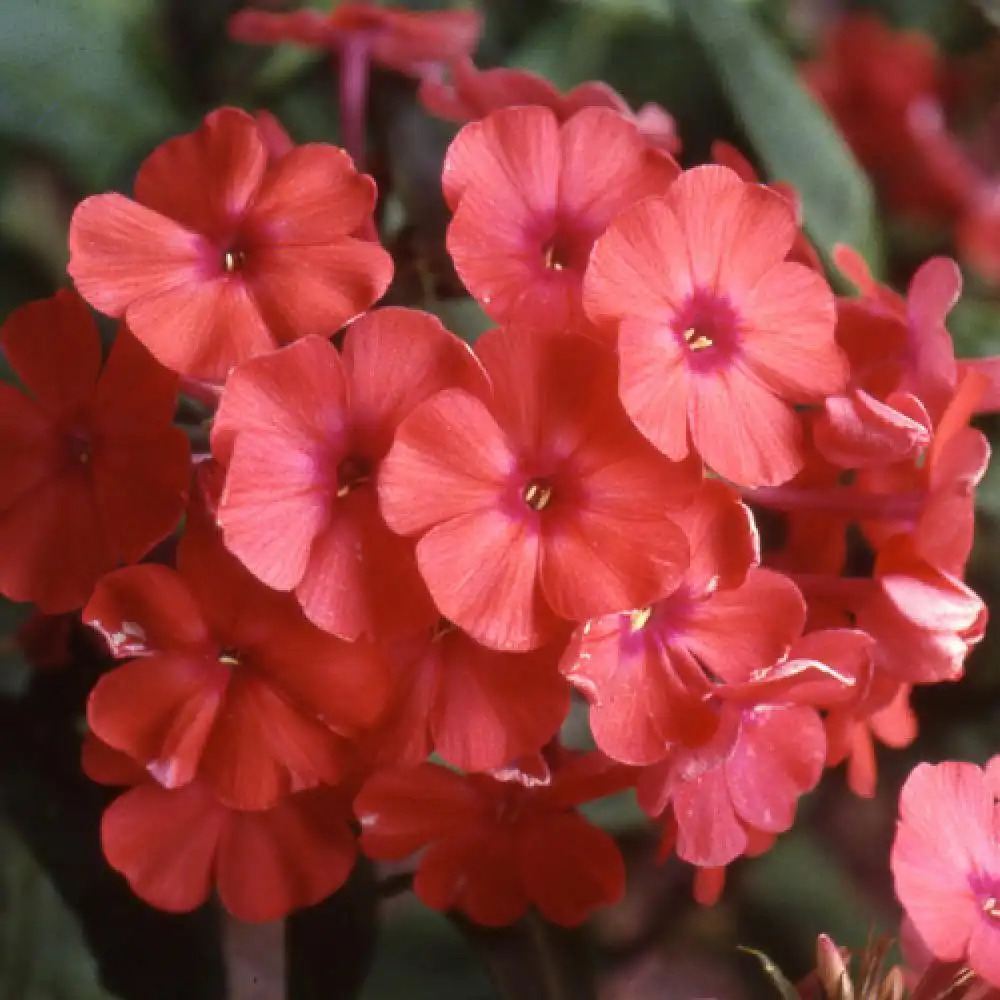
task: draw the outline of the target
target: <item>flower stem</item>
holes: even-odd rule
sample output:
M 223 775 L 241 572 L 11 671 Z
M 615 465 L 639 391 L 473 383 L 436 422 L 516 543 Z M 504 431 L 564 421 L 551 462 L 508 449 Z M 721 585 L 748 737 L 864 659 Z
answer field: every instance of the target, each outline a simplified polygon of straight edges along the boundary
M 339 104 L 344 145 L 359 171 L 364 171 L 367 103 L 370 68 L 368 40 L 362 36 L 348 36 L 339 52 Z
M 828 514 L 854 520 L 886 519 L 915 522 L 927 497 L 923 492 L 878 493 L 848 488 L 813 489 L 781 486 L 741 490 L 743 499 L 750 503 L 789 513 L 804 512 Z

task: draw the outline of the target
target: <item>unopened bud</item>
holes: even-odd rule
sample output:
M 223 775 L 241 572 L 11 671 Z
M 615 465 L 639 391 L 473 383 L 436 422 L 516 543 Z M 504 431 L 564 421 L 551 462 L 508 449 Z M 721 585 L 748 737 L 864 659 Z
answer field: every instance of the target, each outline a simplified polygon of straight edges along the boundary
M 905 983 L 902 969 L 898 966 L 894 966 L 884 978 L 878 992 L 877 1000 L 903 1000 Z
M 817 975 L 825 997 L 829 1000 L 854 1000 L 854 990 L 849 971 L 845 954 L 828 935 L 820 934 L 817 940 Z

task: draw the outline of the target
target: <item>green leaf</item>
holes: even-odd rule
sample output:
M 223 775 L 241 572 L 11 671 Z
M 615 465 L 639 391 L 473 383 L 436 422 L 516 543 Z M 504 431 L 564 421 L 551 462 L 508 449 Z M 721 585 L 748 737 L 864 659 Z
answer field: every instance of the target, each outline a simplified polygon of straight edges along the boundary
M 0 996 L 22 1000 L 112 1000 L 112 996 L 99 985 L 95 963 L 86 949 L 79 926 L 40 867 L 11 827 L 4 822 L 0 827 Z
M 145 70 L 138 40 L 143 25 L 150 24 L 157 5 L 152 0 L 7 0 L 0 7 L 0 137 L 49 152 L 61 160 L 70 173 L 86 186 L 102 188 L 116 179 L 126 158 L 140 156 L 179 124 L 165 95 Z
M 827 258 L 834 244 L 844 242 L 861 252 L 877 274 L 880 270 L 880 243 L 872 187 L 832 122 L 801 86 L 791 60 L 781 52 L 742 3 L 731 0 L 679 0 L 682 8 L 720 83 L 770 179 L 793 183 L 801 196 L 806 231 Z

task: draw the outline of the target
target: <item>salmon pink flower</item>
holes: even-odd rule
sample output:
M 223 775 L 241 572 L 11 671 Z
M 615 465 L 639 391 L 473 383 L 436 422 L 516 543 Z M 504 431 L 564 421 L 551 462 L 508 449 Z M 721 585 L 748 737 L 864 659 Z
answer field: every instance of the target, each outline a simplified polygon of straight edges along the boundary
M 834 339 L 834 298 L 824 279 L 809 267 L 784 261 L 798 233 L 794 211 L 785 198 L 761 186 L 744 182 L 726 167 L 712 165 L 686 170 L 663 197 L 649 197 L 621 213 L 595 245 L 585 277 L 584 302 L 591 319 L 606 329 L 618 330 L 621 399 L 634 424 L 661 452 L 678 461 L 693 447 L 716 473 L 744 485 L 775 484 L 789 480 L 803 465 L 802 431 L 793 405 L 814 402 L 843 389 L 848 371 Z
M 670 807 L 677 828 L 676 852 L 681 859 L 705 869 L 725 866 L 747 851 L 753 840 L 752 830 L 775 835 L 791 828 L 799 797 L 816 786 L 822 774 L 826 752 L 823 725 L 817 710 L 807 706 L 771 704 L 744 706 L 729 702 L 720 707 L 717 730 L 711 739 L 696 747 L 676 746 L 664 760 L 642 771 L 637 786 L 640 806 L 651 816 L 660 816 Z
M 565 122 L 581 109 L 588 107 L 601 107 L 615 111 L 634 123 L 649 144 L 673 155 L 679 153 L 681 144 L 673 118 L 658 105 L 649 103 L 633 113 L 623 98 L 605 83 L 593 81 L 581 84 L 562 95 L 548 80 L 528 71 L 506 68 L 478 69 L 469 57 L 463 57 L 450 65 L 450 80 L 447 84 L 435 76 L 424 77 L 418 95 L 427 111 L 441 118 L 461 123 L 479 120 L 500 109 L 515 106 L 534 105 L 552 109 L 560 122 Z
M 390 705 L 371 740 L 376 761 L 388 765 L 418 764 L 435 751 L 444 763 L 463 770 L 480 771 L 499 769 L 515 759 L 537 753 L 557 732 L 570 708 L 570 688 L 556 669 L 564 642 L 556 642 L 535 651 L 516 653 L 496 652 L 480 645 L 456 627 L 442 620 L 420 634 L 393 644 L 388 655 L 394 676 L 394 692 Z
M 741 679 L 778 661 L 800 634 L 805 621 L 805 603 L 794 584 L 779 573 L 754 566 L 759 558 L 752 517 L 732 489 L 717 481 L 709 481 L 690 508 L 674 514 L 674 520 L 686 530 L 691 552 L 691 563 L 675 591 L 644 608 L 594 619 L 577 630 L 561 664 L 568 677 L 591 700 L 590 724 L 598 747 L 612 758 L 631 764 L 652 764 L 667 755 L 673 742 L 696 744 L 708 738 L 716 728 L 716 710 L 706 702 L 714 679 Z
M 502 926 L 516 921 L 533 903 L 547 920 L 565 926 L 577 926 L 596 908 L 617 902 L 624 890 L 624 866 L 614 839 L 576 813 L 574 806 L 618 792 L 630 784 L 628 769 L 616 767 L 596 753 L 573 758 L 554 768 L 548 781 L 501 780 L 487 775 L 462 775 L 433 764 L 378 773 L 367 781 L 354 803 L 362 827 L 361 848 L 369 858 L 398 861 L 423 848 L 414 884 L 415 892 L 427 906 L 444 911 L 453 907 L 483 926 Z
M 395 532 L 419 537 L 416 558 L 439 612 L 483 644 L 499 650 L 528 650 L 553 639 L 560 618 L 579 622 L 625 608 L 642 607 L 675 588 L 688 562 L 688 548 L 682 530 L 664 514 L 691 499 L 701 478 L 698 462 L 673 463 L 657 453 L 631 426 L 616 395 L 614 354 L 590 339 L 512 327 L 486 332 L 475 347 L 493 384 L 487 402 L 459 389 L 446 390 L 428 399 L 402 422 L 380 472 L 379 494 L 386 521 Z
M 191 468 L 186 435 L 171 426 L 176 399 L 177 378 L 159 366 L 127 330 L 121 329 L 102 370 L 100 334 L 87 308 L 77 295 L 63 290 L 51 298 L 32 302 L 13 312 L 0 331 L 5 357 L 27 391 L 0 383 L 0 583 L 0 593 L 16 601 L 34 602 L 47 614 L 77 609 L 85 603 L 100 576 L 120 565 L 136 562 L 175 528 L 183 512 Z
M 101 820 L 101 844 L 109 865 L 126 877 L 134 893 L 151 905 L 174 914 L 190 911 L 203 904 L 215 888 L 226 910 L 241 921 L 262 922 L 283 918 L 293 911 L 319 902 L 341 887 L 352 870 L 357 853 L 351 826 L 350 796 L 345 789 L 321 787 L 288 795 L 267 810 L 241 811 L 221 804 L 207 783 L 198 779 L 178 790 L 160 787 L 138 763 L 110 748 L 90 735 L 84 745 L 84 770 L 95 782 L 132 786 L 107 807 Z
M 135 183 L 135 201 L 115 193 L 88 197 L 77 207 L 71 223 L 69 271 L 85 300 L 108 316 L 124 316 L 135 334 L 161 363 L 184 375 L 221 383 L 234 364 L 309 334 L 328 336 L 370 306 L 386 290 L 392 274 L 392 260 L 379 245 L 353 236 L 370 220 L 375 200 L 374 181 L 357 171 L 344 151 L 315 143 L 297 147 L 276 160 L 269 155 L 269 136 L 250 115 L 230 107 L 211 113 L 197 131 L 166 142 L 142 164 Z
M 380 514 L 375 486 L 379 467 L 398 425 L 416 405 L 443 388 L 454 387 L 485 393 L 486 378 L 470 349 L 429 314 L 402 308 L 387 308 L 367 314 L 348 328 L 341 354 L 328 342 L 312 337 L 239 367 L 228 382 L 213 428 L 213 451 L 229 467 L 218 514 L 227 547 L 264 583 L 279 590 L 293 590 L 308 618 L 325 630 L 352 640 L 362 634 L 383 639 L 400 637 L 435 622 L 438 617 L 417 569 L 413 543 L 388 530 Z
M 898 897 L 922 941 L 937 959 L 948 962 L 963 961 L 987 983 L 1000 988 L 1000 808 L 1000 757 L 994 757 L 985 770 L 968 763 L 919 764 L 906 781 L 900 797 L 900 816 L 890 859 Z
M 649 148 L 634 125 L 607 108 L 584 108 L 561 125 L 555 113 L 547 107 L 514 107 L 503 109 L 462 129 L 447 152 L 443 174 L 444 196 L 455 213 L 448 230 L 447 245 L 460 278 L 488 315 L 498 322 L 552 331 L 591 332 L 581 304 L 582 279 L 593 243 L 617 213 L 642 197 L 666 191 L 679 169 L 669 156 Z
M 303 618 L 293 598 L 267 590 L 227 553 L 204 511 L 193 510 L 178 550 L 178 571 L 151 564 L 126 568 L 103 578 L 84 612 L 84 620 L 100 631 L 116 658 L 136 658 L 101 677 L 91 694 L 88 709 L 90 727 L 101 740 L 147 766 L 161 786 L 178 789 L 200 780 L 210 799 L 236 809 L 267 809 L 291 792 L 339 781 L 347 767 L 348 739 L 375 721 L 388 695 L 385 666 L 370 643 L 344 643 L 315 628 Z

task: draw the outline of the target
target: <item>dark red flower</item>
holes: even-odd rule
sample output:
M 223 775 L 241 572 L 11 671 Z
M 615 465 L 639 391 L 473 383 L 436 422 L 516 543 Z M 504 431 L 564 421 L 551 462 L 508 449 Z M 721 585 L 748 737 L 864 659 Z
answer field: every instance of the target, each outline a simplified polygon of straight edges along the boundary
M 324 787 L 291 794 L 266 811 L 239 811 L 219 803 L 206 782 L 198 779 L 178 790 L 161 787 L 135 762 L 89 736 L 84 745 L 84 769 L 92 779 L 107 784 L 135 786 L 118 797 L 105 811 L 101 823 L 101 846 L 110 865 L 125 876 L 134 892 L 147 903 L 169 912 L 187 912 L 200 906 L 216 888 L 225 908 L 238 919 L 255 923 L 279 919 L 296 910 L 319 902 L 344 884 L 355 862 L 357 852 L 351 827 L 350 796 L 347 790 Z
M 198 780 L 224 805 L 239 809 L 267 809 L 288 793 L 339 781 L 345 772 L 348 739 L 375 721 L 388 696 L 386 667 L 370 643 L 343 643 L 306 622 L 293 598 L 267 590 L 228 554 L 204 513 L 194 510 L 179 548 L 177 572 L 157 564 L 126 568 L 103 578 L 84 612 L 84 619 L 102 633 L 115 657 L 137 657 L 100 678 L 87 706 L 90 727 L 102 741 L 145 764 L 160 784 L 178 789 Z
M 143 163 L 136 180 L 134 201 L 116 193 L 88 197 L 77 207 L 71 223 L 69 272 L 86 301 L 109 316 L 124 316 L 140 341 L 166 366 L 185 375 L 222 383 L 234 364 L 309 334 L 328 336 L 370 306 L 385 291 L 392 274 L 392 260 L 378 244 L 353 237 L 371 218 L 376 193 L 372 179 L 357 172 L 344 151 L 318 144 L 299 146 L 277 159 L 268 155 L 272 132 L 264 131 L 251 116 L 229 107 L 211 113 L 197 131 L 166 142 Z
M 100 334 L 86 306 L 75 294 L 63 290 L 51 298 L 32 302 L 13 312 L 0 331 L 5 356 L 27 391 L 0 383 L 0 579 L 0 593 L 14 600 L 35 602 L 46 614 L 76 609 L 86 601 L 99 577 L 118 565 L 136 562 L 175 527 L 184 509 L 190 465 L 186 435 L 171 426 L 176 397 L 176 378 L 157 364 L 127 330 L 121 329 L 102 370 Z
M 571 689 L 556 669 L 564 642 L 555 642 L 538 650 L 520 653 L 497 652 L 479 645 L 457 627 L 441 621 L 417 636 L 394 643 L 388 655 L 394 676 L 394 696 L 371 742 L 376 760 L 388 766 L 421 763 L 434 751 L 445 763 L 464 770 L 485 771 L 507 766 L 513 760 L 538 752 L 556 733 L 569 711 Z
M 649 148 L 635 126 L 607 108 L 583 108 L 561 125 L 555 113 L 547 107 L 513 107 L 500 110 L 462 129 L 447 152 L 443 174 L 444 194 L 455 215 L 448 229 L 447 244 L 459 276 L 487 314 L 498 322 L 553 332 L 592 332 L 581 303 L 583 275 L 593 243 L 618 212 L 645 196 L 664 193 L 680 169 L 668 155 Z
M 942 65 L 931 38 L 916 32 L 896 32 L 871 13 L 855 13 L 838 18 L 825 41 L 821 55 L 804 68 L 804 80 L 828 110 L 863 166 L 872 174 L 883 198 L 893 210 L 949 217 L 962 210 L 979 178 L 946 126 Z
M 425 904 L 440 911 L 456 908 L 478 924 L 501 927 L 521 917 L 532 903 L 551 922 L 566 926 L 578 925 L 595 909 L 618 901 L 624 889 L 624 866 L 614 839 L 576 813 L 574 806 L 622 790 L 631 782 L 628 772 L 595 754 L 574 758 L 554 769 L 548 781 L 532 784 L 517 779 L 501 780 L 485 775 L 462 775 L 433 764 L 379 773 L 368 780 L 355 802 L 355 811 L 362 825 L 361 848 L 372 859 L 400 860 L 423 848 L 413 888 Z
M 595 244 L 585 276 L 584 303 L 591 320 L 618 333 L 621 399 L 633 422 L 658 449 L 677 461 L 694 448 L 714 471 L 742 485 L 773 484 L 789 480 L 803 466 L 802 431 L 792 405 L 818 401 L 845 386 L 847 367 L 834 341 L 834 299 L 827 283 L 812 268 L 784 261 L 799 231 L 793 210 L 785 198 L 761 186 L 744 182 L 726 167 L 710 165 L 685 171 L 664 197 L 650 197 L 622 212 Z
M 404 74 L 421 77 L 439 65 L 470 54 L 475 47 L 482 29 L 481 17 L 473 10 L 412 11 L 402 7 L 384 7 L 368 2 L 335 2 L 328 14 L 309 8 L 285 14 L 249 9 L 238 12 L 229 21 L 229 33 L 236 41 L 267 45 L 291 43 L 340 53 L 351 46 L 363 46 L 372 61 Z
M 439 618 L 417 570 L 413 543 L 387 529 L 379 509 L 375 486 L 379 468 L 398 424 L 421 402 L 442 388 L 457 387 L 477 393 L 486 392 L 486 378 L 470 349 L 429 314 L 401 308 L 386 308 L 367 314 L 348 328 L 341 355 L 329 342 L 312 337 L 241 366 L 228 382 L 213 428 L 213 451 L 229 467 L 218 515 L 227 546 L 263 583 L 280 590 L 293 590 L 307 616 L 318 626 L 350 640 L 364 634 L 382 639 L 405 636 Z
M 552 640 L 560 618 L 579 622 L 625 608 L 644 606 L 676 587 L 689 557 L 682 530 L 664 515 L 693 496 L 699 482 L 700 463 L 674 464 L 657 453 L 631 426 L 616 395 L 614 354 L 588 339 L 507 327 L 484 334 L 476 348 L 493 385 L 488 402 L 460 390 L 444 390 L 417 408 L 401 425 L 380 472 L 379 494 L 386 523 L 402 534 L 419 536 L 416 561 L 440 612 L 480 642 L 496 649 L 527 650 Z
M 479 120 L 502 108 L 529 105 L 545 107 L 553 111 L 560 122 L 565 122 L 581 109 L 589 107 L 609 108 L 634 123 L 649 144 L 676 156 L 681 146 L 674 119 L 660 106 L 649 103 L 633 113 L 624 99 L 606 83 L 593 81 L 581 84 L 563 95 L 546 79 L 528 71 L 508 68 L 478 69 L 470 58 L 464 57 L 451 63 L 449 84 L 433 76 L 423 79 L 419 92 L 420 99 L 429 112 L 444 119 L 461 123 Z

